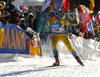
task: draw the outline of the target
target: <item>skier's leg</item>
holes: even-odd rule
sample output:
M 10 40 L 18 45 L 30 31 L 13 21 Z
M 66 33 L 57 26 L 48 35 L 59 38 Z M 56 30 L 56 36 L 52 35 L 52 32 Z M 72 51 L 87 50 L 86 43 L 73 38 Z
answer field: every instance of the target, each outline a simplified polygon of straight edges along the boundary
M 39 35 L 40 39 L 40 44 L 39 42 L 40 46 L 40 56 L 43 56 L 43 46 L 42 48 L 43 44 L 43 37 L 42 33 Z
M 44 32 L 42 32 L 39 34 L 40 40 L 40 48 L 41 56 L 45 55 L 44 54 L 45 46 L 44 48 L 45 44 L 45 37 Z
M 56 46 L 59 40 L 59 37 L 55 36 L 57 35 L 53 35 L 52 40 L 52 47 L 55 60 L 55 63 L 52 65 L 59 65 L 58 52 L 56 48 Z
M 72 47 L 68 38 L 66 35 L 62 35 L 60 38 L 64 44 L 65 44 L 67 48 L 72 54 L 74 56 L 78 63 L 82 65 L 83 64 L 79 57 L 75 51 Z

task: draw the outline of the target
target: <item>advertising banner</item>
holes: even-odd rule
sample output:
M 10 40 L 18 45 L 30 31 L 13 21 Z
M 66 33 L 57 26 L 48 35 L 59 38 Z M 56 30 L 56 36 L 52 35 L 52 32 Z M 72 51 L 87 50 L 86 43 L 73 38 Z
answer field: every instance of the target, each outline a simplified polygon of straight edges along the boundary
M 1 24 L 2 28 L 1 29 L 3 30 L 3 34 L 2 38 L 3 36 L 3 41 L 1 45 L 0 43 L 0 53 L 11 53 L 18 54 L 16 53 L 23 54 L 29 54 L 28 41 L 30 41 L 31 38 L 26 35 L 26 31 L 21 28 L 18 26 L 14 24 L 10 24 L 6 25 L 2 23 Z

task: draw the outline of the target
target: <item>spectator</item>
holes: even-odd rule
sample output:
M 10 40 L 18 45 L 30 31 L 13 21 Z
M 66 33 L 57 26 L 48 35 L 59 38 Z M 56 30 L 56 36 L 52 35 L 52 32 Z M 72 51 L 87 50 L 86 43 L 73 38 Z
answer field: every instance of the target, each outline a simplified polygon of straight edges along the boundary
M 29 15 L 28 13 L 24 13 L 24 15 L 26 27 L 29 27 L 29 21 L 28 23 Z
M 21 23 L 20 21 L 20 27 L 24 29 L 25 31 L 26 28 L 25 19 L 23 18 L 20 19 Z
M 100 40 L 100 11 L 99 11 L 95 18 L 95 21 L 97 18 L 98 22 L 98 25 L 97 26 L 99 34 L 99 42 Z
M 83 31 L 82 37 L 86 39 L 88 39 L 88 32 L 86 30 L 84 33 Z
M 10 14 L 7 10 L 4 14 L 6 16 L 3 18 L 9 22 L 10 20 Z
M 14 9 L 14 10 L 20 17 L 21 12 L 19 7 L 17 5 Z
M 19 15 L 14 11 L 13 10 L 10 14 L 12 15 L 10 15 L 11 19 L 9 22 L 13 24 L 17 24 L 19 21 Z
M 33 28 L 35 32 L 36 30 L 36 28 L 39 17 L 38 18 L 34 18 L 33 26 L 34 24 Z
M 15 7 L 13 11 L 10 11 L 10 16 L 11 20 L 9 22 L 13 24 L 20 25 L 20 20 L 19 19 L 20 13 L 21 15 L 20 8 L 19 7 Z
M 23 18 L 24 18 L 24 13 L 21 9 L 21 13 L 19 17 L 20 19 Z
M 80 36 L 80 29 L 77 28 L 76 25 L 73 25 L 72 28 L 72 34 L 77 35 L 75 36 Z
M 33 31 L 33 27 L 34 17 L 33 15 L 29 15 L 29 26 Z

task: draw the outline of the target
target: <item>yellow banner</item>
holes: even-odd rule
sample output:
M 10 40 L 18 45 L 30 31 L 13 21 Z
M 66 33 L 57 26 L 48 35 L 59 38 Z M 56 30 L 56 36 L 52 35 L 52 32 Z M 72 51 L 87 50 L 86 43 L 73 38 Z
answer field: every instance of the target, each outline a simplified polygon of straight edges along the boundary
M 95 5 L 94 0 L 89 0 L 90 2 L 90 13 L 93 13 L 94 11 L 94 9 Z
M 36 56 L 34 55 L 40 54 L 40 49 L 39 44 L 39 40 L 31 40 L 28 42 L 29 50 L 30 55 Z

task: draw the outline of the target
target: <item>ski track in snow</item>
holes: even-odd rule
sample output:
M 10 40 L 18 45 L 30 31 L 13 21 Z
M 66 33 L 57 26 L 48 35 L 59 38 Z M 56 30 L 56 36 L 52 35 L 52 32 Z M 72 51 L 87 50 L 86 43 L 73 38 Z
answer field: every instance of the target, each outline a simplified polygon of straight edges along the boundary
M 89 60 L 85 60 L 86 63 L 84 63 L 85 66 L 84 67 L 79 65 L 74 58 L 61 57 L 61 58 L 63 62 L 63 63 L 60 64 L 65 66 L 50 67 L 46 67 L 52 65 L 54 61 L 54 58 L 46 57 L 41 57 L 37 56 L 33 57 L 26 58 L 28 57 L 22 57 L 20 56 L 18 57 L 14 60 L 6 61 L 0 61 L 0 77 L 100 77 L 99 75 L 100 71 L 100 60 L 94 60 L 96 61 Z

